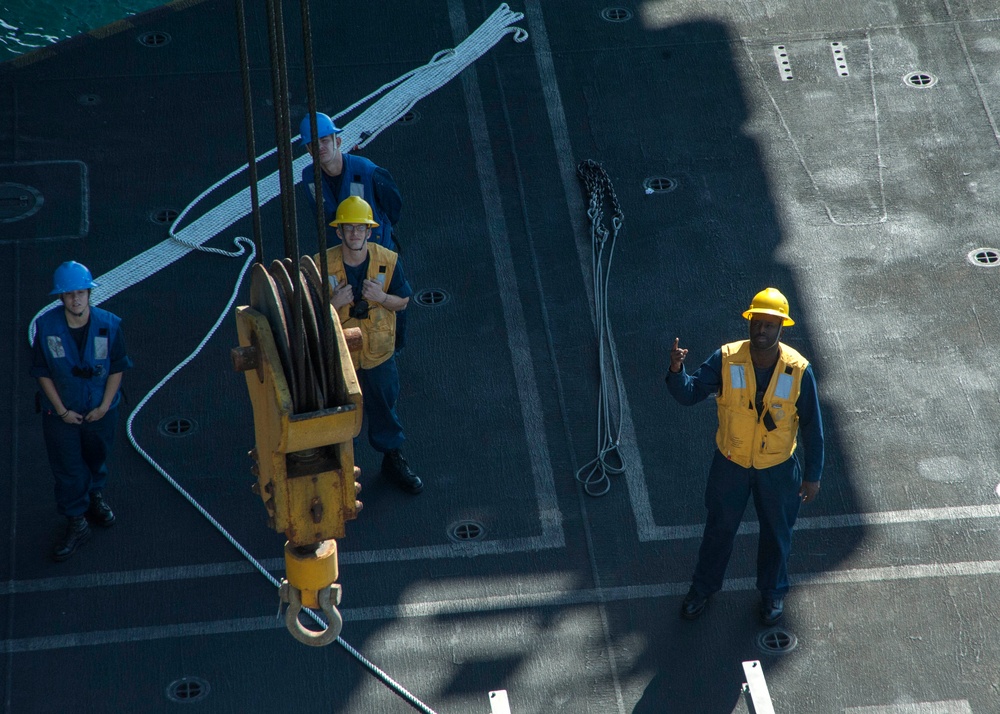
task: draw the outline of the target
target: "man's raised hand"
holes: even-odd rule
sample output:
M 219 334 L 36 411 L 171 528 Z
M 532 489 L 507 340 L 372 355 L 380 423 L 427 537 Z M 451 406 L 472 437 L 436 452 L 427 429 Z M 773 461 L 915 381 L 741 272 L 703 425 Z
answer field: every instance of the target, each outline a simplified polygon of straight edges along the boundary
M 676 373 L 680 372 L 684 361 L 688 353 L 688 350 L 679 347 L 679 338 L 675 336 L 675 340 L 670 355 L 670 362 L 669 371 Z

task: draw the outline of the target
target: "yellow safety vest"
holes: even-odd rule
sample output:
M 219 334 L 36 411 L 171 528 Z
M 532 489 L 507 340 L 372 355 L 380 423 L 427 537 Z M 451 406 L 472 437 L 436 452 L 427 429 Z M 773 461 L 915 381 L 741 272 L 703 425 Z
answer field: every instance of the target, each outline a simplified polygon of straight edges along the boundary
M 396 314 L 379 303 L 369 302 L 368 318 L 360 320 L 350 317 L 351 303 L 341 307 L 337 313 L 344 328 L 357 327 L 361 329 L 363 341 L 360 352 L 352 352 L 352 358 L 355 368 L 368 369 L 375 367 L 389 359 L 395 353 Z M 366 278 L 381 283 L 383 290 L 388 291 L 397 261 L 397 253 L 373 242 L 368 242 L 369 261 Z M 327 249 L 328 268 L 332 288 L 334 277 L 339 285 L 347 280 L 341 245 Z M 314 261 L 319 264 L 318 253 Z
M 716 437 L 717 446 L 722 454 L 742 467 L 762 469 L 780 464 L 791 457 L 796 447 L 799 420 L 796 405 L 800 391 L 802 375 L 809 363 L 800 353 L 784 344 L 779 344 L 779 358 L 763 399 L 764 407 L 759 416 L 755 404 L 757 387 L 748 339 L 727 344 L 722 347 L 722 387 L 717 399 L 719 425 Z

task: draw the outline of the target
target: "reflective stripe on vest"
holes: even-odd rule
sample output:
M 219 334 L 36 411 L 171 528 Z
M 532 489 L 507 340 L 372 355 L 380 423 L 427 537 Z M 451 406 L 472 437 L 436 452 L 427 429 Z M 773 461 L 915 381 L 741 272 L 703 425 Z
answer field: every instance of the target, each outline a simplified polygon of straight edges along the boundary
M 47 312 L 37 320 L 37 339 L 41 340 L 47 366 L 54 384 L 65 407 L 83 415 L 101 404 L 111 365 L 110 348 L 116 338 L 121 320 L 114 314 L 99 308 L 91 307 L 87 335 L 82 356 L 67 324 L 63 307 L 59 306 Z M 42 391 L 43 406 L 51 411 L 53 406 Z M 116 406 L 121 396 L 117 393 L 111 406 Z M 72 374 L 75 368 L 79 374 Z
M 386 361 L 394 354 L 395 346 L 396 313 L 387 309 L 379 303 L 369 302 L 369 313 L 366 319 L 360 320 L 350 317 L 351 304 L 341 307 L 337 313 L 344 328 L 357 327 L 361 328 L 363 341 L 361 350 L 352 354 L 355 368 L 370 369 Z M 387 292 L 391 282 L 398 256 L 395 252 L 369 241 L 368 246 L 369 260 L 366 275 L 367 279 L 382 282 L 382 289 Z M 347 280 L 343 259 L 342 246 L 336 246 L 327 250 L 328 269 L 332 288 L 334 277 L 339 285 Z M 314 260 L 319 264 L 318 253 Z
M 759 415 L 755 405 L 757 386 L 748 340 L 726 344 L 722 348 L 722 385 L 717 401 L 719 426 L 716 437 L 716 444 L 722 454 L 744 468 L 766 468 L 782 463 L 792 456 L 796 446 L 799 420 L 796 405 L 800 391 L 802 375 L 809 363 L 800 353 L 784 344 L 780 344 L 779 357 L 763 399 L 763 410 Z

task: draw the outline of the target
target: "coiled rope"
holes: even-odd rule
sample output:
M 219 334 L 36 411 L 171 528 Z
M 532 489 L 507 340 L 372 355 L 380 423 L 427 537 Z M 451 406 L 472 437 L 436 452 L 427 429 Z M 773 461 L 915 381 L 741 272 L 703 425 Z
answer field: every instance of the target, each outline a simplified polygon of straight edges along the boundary
M 374 104 L 344 126 L 341 135 L 344 147 L 365 146 L 383 131 L 396 122 L 419 101 L 443 86 L 509 34 L 513 34 L 514 42 L 524 42 L 529 35 L 521 28 L 509 26 L 524 18 L 523 13 L 512 12 L 504 2 L 480 26 L 455 48 L 436 53 L 429 63 L 386 84 L 333 117 L 338 119 L 383 94 Z M 180 228 L 189 212 L 208 195 L 247 169 L 245 163 L 206 189 L 185 207 L 170 229 L 169 238 L 98 277 L 99 286 L 92 291 L 91 303 L 98 305 L 168 266 L 203 245 L 251 212 L 251 188 L 245 188 Z M 260 206 L 279 196 L 278 171 L 260 180 L 257 184 Z M 301 180 L 301 170 L 313 160 L 307 153 L 292 162 L 295 183 Z M 33 342 L 37 317 L 60 303 L 53 300 L 33 317 L 29 326 L 28 342 Z M 256 158 L 255 163 L 265 160 L 278 150 L 273 148 Z
M 201 193 L 185 207 L 169 229 L 169 238 L 98 277 L 99 286 L 92 290 L 91 304 L 97 305 L 147 278 L 193 251 L 198 251 L 236 258 L 247 255 L 226 306 L 197 347 L 154 386 L 129 415 L 126 425 L 127 436 L 133 448 L 275 587 L 280 588 L 280 582 L 257 560 L 188 492 L 142 448 L 132 432 L 135 419 L 151 398 L 202 351 L 232 309 L 248 269 L 259 252 L 260 236 L 258 217 L 254 215 L 254 232 L 257 244 L 242 235 L 234 238 L 235 250 L 231 251 L 203 245 L 234 223 L 280 194 L 280 171 L 271 174 L 227 199 L 182 228 L 178 229 L 190 211 L 205 197 L 247 169 L 255 176 L 256 164 L 275 153 L 278 148 L 272 148 L 251 162 L 234 170 Z M 510 25 L 523 19 L 523 13 L 512 12 L 505 2 L 478 28 L 455 48 L 436 53 L 428 63 L 386 84 L 336 115 L 336 120 L 384 93 L 383 97 L 345 126 L 341 135 L 345 147 L 365 146 L 425 97 L 443 86 L 509 34 L 513 34 L 515 43 L 528 39 L 527 31 Z M 339 636 L 336 642 L 373 674 L 416 709 L 427 714 L 434 712 Z M 60 303 L 53 300 L 34 315 L 28 329 L 29 345 L 35 340 L 37 318 Z M 301 169 L 313 159 L 307 154 L 292 162 L 294 183 L 300 182 Z M 312 609 L 302 608 L 321 628 L 328 624 Z M 238 21 L 243 22 L 242 4 L 238 3 Z M 248 147 L 254 146 L 250 137 Z
M 610 476 L 623 473 L 627 465 L 620 449 L 624 390 L 608 312 L 607 295 L 610 271 L 617 239 L 624 224 L 624 216 L 609 176 L 601 164 L 589 159 L 578 164 L 577 172 L 589 199 L 587 214 L 589 219 L 592 249 L 592 277 L 598 347 L 599 389 L 597 413 L 597 455 L 576 472 L 576 478 L 589 496 L 602 496 L 610 490 Z M 605 203 L 609 204 L 613 214 L 609 228 L 604 222 Z

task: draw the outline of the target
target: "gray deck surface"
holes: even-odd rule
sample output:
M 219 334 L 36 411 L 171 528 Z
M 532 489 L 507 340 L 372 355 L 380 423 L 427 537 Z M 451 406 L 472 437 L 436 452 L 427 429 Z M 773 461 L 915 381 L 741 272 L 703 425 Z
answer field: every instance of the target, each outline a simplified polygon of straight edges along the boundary
M 410 343 L 400 360 L 407 455 L 427 488 L 415 499 L 379 480 L 376 454 L 359 444 L 366 507 L 340 544 L 345 639 L 439 714 L 489 713 L 488 691 L 507 689 L 513 713 L 744 713 L 742 661 L 759 659 L 779 714 L 989 714 L 1000 711 L 1000 553 L 998 335 L 1000 268 L 973 264 L 970 250 L 1000 247 L 1000 11 L 987 0 L 623 2 L 632 19 L 606 22 L 601 2 L 524 0 L 526 43 L 506 38 L 467 71 L 417 105 L 418 121 L 392 127 L 361 152 L 393 173 L 404 194 L 403 259 L 414 289 L 441 289 L 450 299 L 439 307 L 410 306 Z M 79 259 L 99 277 L 168 237 L 150 213 L 180 208 L 246 160 L 232 2 L 177 3 L 0 68 L 0 182 L 34 186 L 46 199 L 35 217 L 0 224 L 0 282 L 4 287 L 0 469 L 3 707 L 5 712 L 403 712 L 412 710 L 336 645 L 316 650 L 296 643 L 275 617 L 278 593 L 128 443 L 123 419 L 107 494 L 119 520 L 61 565 L 48 554 L 60 528 L 28 371 L 27 324 L 48 299 L 51 272 L 62 260 Z M 798 644 L 780 656 L 759 648 L 752 506 L 721 592 L 697 623 L 679 620 L 704 520 L 702 497 L 716 423 L 711 403 L 685 410 L 670 399 L 662 380 L 675 335 L 696 365 L 720 344 L 746 335 L 741 310 L 767 284 L 786 292 L 797 324 L 785 337 L 816 366 L 827 436 L 827 467 L 819 502 L 803 508 L 790 565 L 795 581 L 781 626 Z M 151 399 L 133 423 L 137 442 L 251 553 L 280 578 L 283 538 L 267 528 L 246 459 L 254 434 L 244 378 L 229 367 L 236 321 L 229 315 L 201 353 Z M 489 2 L 314 3 L 319 106 L 332 114 L 461 40 L 494 9 Z M 122 317 L 136 368 L 125 376 L 130 409 L 199 344 L 226 305 L 243 262 L 195 252 L 103 304 Z M 597 361 L 585 203 L 573 171 L 584 158 L 601 161 L 612 178 L 626 218 L 610 277 L 608 310 L 624 382 L 622 446 L 627 468 L 603 498 L 584 496 L 573 472 L 596 455 Z M 274 146 L 265 24 L 260 8 L 248 10 L 258 150 Z M 306 108 L 296 3 L 286 2 L 292 112 L 296 125 Z M 179 705 L 164 693 L 182 677 L 197 677 L 211 688 L 201 700 Z M 278 204 L 264 207 L 266 260 L 283 255 Z M 448 528 L 466 519 L 484 526 L 484 541 L 457 545 Z M 196 424 L 188 437 L 165 436 L 158 426 L 180 416 Z M 299 206 L 302 253 L 316 248 L 307 209 Z M 223 249 L 251 227 L 244 219 L 209 243 Z M 148 49 L 135 39 L 149 30 L 169 33 L 170 44 Z M 676 190 L 647 196 L 644 179 L 673 178 Z M 793 80 L 782 79 L 774 47 L 788 53 Z M 915 71 L 938 82 L 920 89 L 903 81 Z M 834 42 L 844 49 L 847 77 L 834 64 Z

